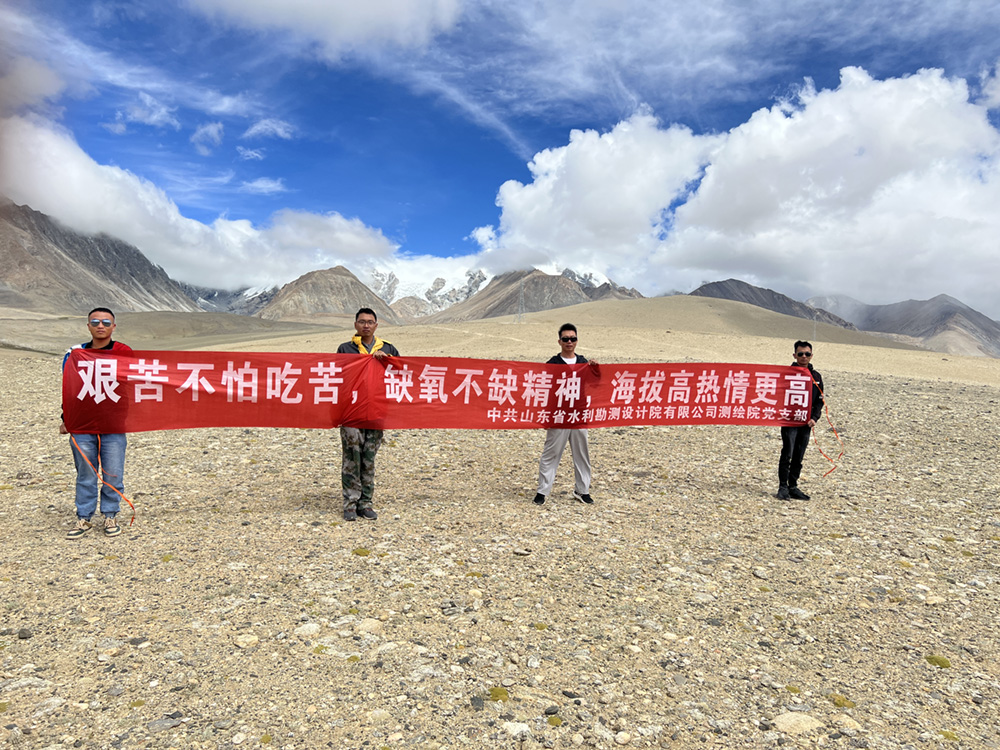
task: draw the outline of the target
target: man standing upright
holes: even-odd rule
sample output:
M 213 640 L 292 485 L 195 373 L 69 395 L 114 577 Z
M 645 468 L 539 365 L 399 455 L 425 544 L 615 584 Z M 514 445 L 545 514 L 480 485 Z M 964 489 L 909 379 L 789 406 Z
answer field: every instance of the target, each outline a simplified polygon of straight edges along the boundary
M 342 446 L 342 483 L 344 503 L 344 520 L 355 521 L 359 517 L 371 520 L 377 519 L 377 512 L 371 507 L 374 489 L 375 459 L 383 438 L 383 430 L 363 429 L 341 426 L 340 431 Z M 355 323 L 356 334 L 351 340 L 340 345 L 337 350 L 338 354 L 370 355 L 381 361 L 391 356 L 400 356 L 398 350 L 390 343 L 374 336 L 378 325 L 376 312 L 369 308 L 360 308 L 356 314 Z
M 115 536 L 121 533 L 121 528 L 116 519 L 120 506 L 120 500 L 124 495 L 123 478 L 126 444 L 126 434 L 80 434 L 71 434 L 71 449 L 77 473 L 75 499 L 77 523 L 67 534 L 67 538 L 74 539 L 80 538 L 92 528 L 91 519 L 98 508 L 98 499 L 104 520 L 104 533 L 108 536 Z M 89 312 L 87 326 L 92 338 L 74 348 L 124 353 L 133 351 L 129 346 L 113 340 L 112 335 L 116 327 L 115 316 L 109 308 L 99 307 Z M 65 422 L 61 420 L 59 434 L 69 434 Z M 69 357 L 68 351 L 63 360 L 63 368 Z
M 798 480 L 801 472 L 803 457 L 809 442 L 812 428 L 820 417 L 824 403 L 823 382 L 820 373 L 813 368 L 812 361 L 813 352 L 811 343 L 799 340 L 794 345 L 795 366 L 807 368 L 813 380 L 812 396 L 810 417 L 805 425 L 797 426 L 785 426 L 781 428 L 782 446 L 778 465 L 779 487 L 776 497 L 783 500 L 792 499 L 808 500 L 809 496 L 798 487 Z
M 557 468 L 567 442 L 570 444 L 574 467 L 575 487 L 574 498 L 586 504 L 594 503 L 589 493 L 591 478 L 591 466 L 589 456 L 588 433 L 586 429 L 548 429 L 539 465 L 538 489 L 533 501 L 537 505 L 545 504 L 546 496 L 551 492 Z M 578 337 L 576 326 L 567 322 L 560 327 L 558 340 L 561 350 L 560 354 L 554 356 L 545 364 L 561 364 L 566 365 L 589 362 L 586 358 L 576 353 Z M 596 368 L 597 363 L 590 359 L 590 364 Z

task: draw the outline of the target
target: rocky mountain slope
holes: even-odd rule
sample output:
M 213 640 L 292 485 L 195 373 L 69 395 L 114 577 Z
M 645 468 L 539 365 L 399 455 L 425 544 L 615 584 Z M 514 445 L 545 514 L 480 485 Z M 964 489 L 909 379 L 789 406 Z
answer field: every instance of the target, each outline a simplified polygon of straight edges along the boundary
M 798 301 L 769 289 L 761 288 L 736 279 L 729 279 L 724 281 L 708 283 L 689 293 L 693 296 L 711 297 L 747 303 L 780 313 L 848 328 L 855 328 L 852 323 L 825 310 Z
M 934 350 L 963 355 L 1000 357 L 1000 324 L 949 295 L 940 295 L 928 300 L 910 300 L 887 305 L 867 305 L 843 294 L 811 298 L 808 302 L 833 310 L 855 324 L 860 330 L 908 336 L 918 340 L 926 347 Z
M 371 307 L 377 314 L 380 322 L 397 323 L 399 318 L 392 308 L 347 269 L 341 266 L 310 272 L 283 286 L 266 305 L 257 312 L 258 317 L 273 320 L 311 320 L 321 316 L 353 316 L 360 307 Z
M 611 299 L 634 299 L 643 297 L 639 292 L 607 282 L 597 286 L 589 286 L 570 271 L 556 277 L 534 269 L 530 270 L 508 272 L 492 279 L 485 289 L 463 302 L 424 318 L 422 322 L 442 323 L 489 318 L 554 309 L 587 302 Z
M 0 204 L 0 305 L 38 311 L 63 313 L 88 310 L 97 304 L 106 305 L 117 311 L 138 311 L 159 310 L 196 311 L 198 306 L 164 270 L 152 263 L 134 246 L 106 235 L 86 236 L 65 228 L 49 217 L 28 207 L 8 202 Z

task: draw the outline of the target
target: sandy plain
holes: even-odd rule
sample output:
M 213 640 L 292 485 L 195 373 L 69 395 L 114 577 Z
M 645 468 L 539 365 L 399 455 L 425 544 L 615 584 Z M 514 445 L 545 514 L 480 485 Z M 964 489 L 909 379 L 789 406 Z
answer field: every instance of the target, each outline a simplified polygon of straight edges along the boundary
M 1 349 L 3 434 L 0 445 L 0 517 L 7 530 L 0 555 L 0 741 L 17 748 L 231 748 L 1000 747 L 1000 522 L 996 465 L 1000 427 L 1000 361 L 935 353 L 717 300 L 668 298 L 585 305 L 512 319 L 379 330 L 406 354 L 539 361 L 556 353 L 556 327 L 568 319 L 580 327 L 580 352 L 603 363 L 673 361 L 784 363 L 799 336 L 813 341 L 844 453 L 834 472 L 818 449 L 809 449 L 802 483 L 812 501 L 782 502 L 774 499 L 778 430 L 754 427 L 631 428 L 591 430 L 595 506 L 573 503 L 571 462 L 565 455 L 550 503 L 531 505 L 542 435 L 536 431 L 393 431 L 380 452 L 375 523 L 343 523 L 339 487 L 339 439 L 335 431 L 232 429 L 141 433 L 130 436 L 125 489 L 137 508 L 137 520 L 118 537 L 63 538 L 73 519 L 73 470 L 66 437 L 58 435 L 59 356 L 85 336 L 82 318 L 1 312 L 5 342 L 25 349 Z M 349 335 L 349 320 L 310 327 L 208 315 L 121 314 L 117 337 L 136 348 L 331 352 Z M 835 456 L 841 447 L 826 423 L 817 433 L 818 446 Z

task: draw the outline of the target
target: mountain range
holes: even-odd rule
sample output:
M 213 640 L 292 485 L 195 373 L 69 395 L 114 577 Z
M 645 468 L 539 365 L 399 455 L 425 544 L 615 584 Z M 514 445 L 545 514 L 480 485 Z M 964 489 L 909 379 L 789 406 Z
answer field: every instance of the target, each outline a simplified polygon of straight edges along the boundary
M 0 307 L 56 314 L 76 313 L 99 302 L 124 311 L 156 311 L 233 313 L 273 321 L 278 320 L 313 323 L 349 319 L 360 306 L 372 307 L 387 324 L 400 325 L 412 322 L 447 323 L 529 313 L 596 301 L 642 298 L 638 291 L 568 269 L 555 276 L 536 269 L 513 271 L 493 277 L 482 270 L 469 270 L 463 283 L 436 278 L 420 295 L 409 293 L 396 299 L 401 283 L 393 273 L 367 269 L 368 286 L 344 266 L 310 272 L 279 288 L 226 291 L 181 283 L 171 279 L 163 269 L 149 261 L 138 248 L 107 235 L 83 235 L 69 230 L 41 212 L 0 199 Z M 718 298 L 748 304 L 782 314 L 855 330 L 859 330 L 948 353 L 1000 358 L 1000 324 L 946 294 L 924 301 L 911 300 L 887 305 L 869 305 L 843 295 L 814 297 L 804 303 L 776 292 L 733 279 L 703 285 L 690 296 Z

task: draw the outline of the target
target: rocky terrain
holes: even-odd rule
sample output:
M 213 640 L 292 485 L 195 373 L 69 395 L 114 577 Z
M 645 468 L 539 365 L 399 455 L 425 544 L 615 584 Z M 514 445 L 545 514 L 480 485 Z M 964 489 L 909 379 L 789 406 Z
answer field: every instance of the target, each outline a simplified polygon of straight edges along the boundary
M 549 503 L 531 505 L 542 435 L 536 431 L 400 431 L 388 433 L 379 460 L 376 522 L 342 522 L 337 432 L 253 428 L 131 434 L 125 488 L 137 508 L 135 522 L 114 539 L 93 530 L 80 541 L 63 538 L 73 519 L 72 466 L 67 439 L 57 434 L 59 374 L 55 357 L 0 351 L 5 384 L 0 462 L 0 517 L 8 530 L 0 556 L 0 747 L 21 748 L 803 748 L 994 748 L 1000 746 L 1000 522 L 996 457 L 1000 420 L 1000 362 L 817 341 L 816 365 L 827 381 L 831 417 L 845 446 L 835 470 L 815 447 L 808 452 L 802 484 L 812 501 L 776 501 L 777 429 L 720 427 L 591 430 L 595 505 L 573 503 L 571 461 L 565 456 Z M 773 326 L 752 337 L 736 333 L 746 316 L 716 325 L 703 305 L 693 317 L 673 306 L 669 324 L 618 302 L 547 312 L 520 326 L 495 322 L 379 331 L 409 354 L 547 359 L 564 316 L 580 324 L 581 352 L 606 364 L 628 360 L 785 361 L 795 335 Z M 346 329 L 212 345 L 214 349 L 333 351 Z M 825 422 L 816 433 L 822 450 L 836 459 L 841 446 Z M 651 326 L 645 331 L 598 323 L 623 319 Z

